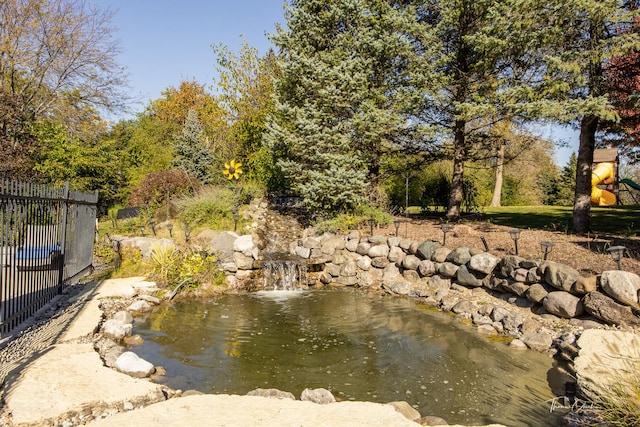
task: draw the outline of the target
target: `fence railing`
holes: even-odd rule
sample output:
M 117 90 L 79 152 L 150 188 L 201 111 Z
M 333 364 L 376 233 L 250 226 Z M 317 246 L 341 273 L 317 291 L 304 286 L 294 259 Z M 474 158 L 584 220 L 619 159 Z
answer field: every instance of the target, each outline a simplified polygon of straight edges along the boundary
M 34 314 L 63 290 L 64 286 L 90 269 L 92 265 L 98 192 L 92 194 L 70 191 L 68 182 L 63 189 L 13 180 L 0 180 L 0 339 Z

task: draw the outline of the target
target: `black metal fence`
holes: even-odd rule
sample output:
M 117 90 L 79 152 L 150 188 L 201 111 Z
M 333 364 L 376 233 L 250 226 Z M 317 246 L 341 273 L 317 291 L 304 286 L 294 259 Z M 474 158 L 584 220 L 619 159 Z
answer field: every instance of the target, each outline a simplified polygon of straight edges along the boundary
M 98 193 L 92 194 L 70 191 L 68 182 L 64 188 L 53 188 L 48 186 L 13 180 L 0 180 L 0 339 L 26 320 L 62 291 L 64 286 L 90 269 L 92 265 Z

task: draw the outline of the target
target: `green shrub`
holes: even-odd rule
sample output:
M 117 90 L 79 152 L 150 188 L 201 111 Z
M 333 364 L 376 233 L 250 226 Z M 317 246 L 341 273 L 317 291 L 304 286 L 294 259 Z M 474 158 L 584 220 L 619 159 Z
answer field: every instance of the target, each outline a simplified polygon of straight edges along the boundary
M 214 255 L 210 255 L 193 250 L 190 250 L 181 254 L 180 264 L 177 267 L 177 276 L 175 280 L 176 284 L 188 279 L 192 279 L 190 283 L 193 287 L 204 284 L 222 285 L 225 279 L 223 272 L 218 268 L 217 259 Z
M 182 199 L 177 202 L 180 209 L 183 221 L 193 226 L 207 226 L 218 230 L 221 225 L 228 225 L 230 221 L 233 224 L 232 211 L 237 196 L 231 187 L 207 187 L 192 197 Z
M 119 278 L 137 276 L 145 276 L 148 272 L 148 267 L 142 261 L 142 253 L 138 248 L 126 247 L 120 249 L 119 257 L 116 257 L 117 261 L 116 270 L 112 276 Z
M 385 226 L 392 223 L 393 217 L 388 213 L 380 209 L 367 205 L 361 205 L 355 209 L 353 213 L 342 213 L 327 219 L 321 219 L 315 222 L 314 226 L 318 232 L 344 232 L 365 227 L 369 227 L 369 220 L 374 219 L 376 226 Z
M 174 196 L 183 194 L 187 194 L 198 189 L 200 183 L 195 179 L 191 178 L 185 173 L 179 170 L 173 169 L 168 169 L 147 174 L 143 179 L 139 186 L 133 190 L 130 199 L 131 205 L 135 206 L 139 205 L 154 206 L 159 206 L 169 201 Z

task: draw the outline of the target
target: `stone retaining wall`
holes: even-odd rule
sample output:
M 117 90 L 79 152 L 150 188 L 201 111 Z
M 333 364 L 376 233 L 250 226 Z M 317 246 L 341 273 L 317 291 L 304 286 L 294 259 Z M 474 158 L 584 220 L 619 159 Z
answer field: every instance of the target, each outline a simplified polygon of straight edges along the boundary
M 325 234 L 317 237 L 310 228 L 305 235 L 290 244 L 288 255 L 297 257 L 309 266 L 308 285 L 352 286 L 373 289 L 381 289 L 389 293 L 423 298 L 427 304 L 470 318 L 482 333 L 510 335 L 525 343 L 527 347 L 545 351 L 560 337 L 557 331 L 540 333 L 540 325 L 529 322 L 526 315 L 500 307 L 478 304 L 473 297 L 463 297 L 468 289 L 484 290 L 534 314 L 549 319 L 570 319 L 574 326 L 589 327 L 607 325 L 626 327 L 640 327 L 639 307 L 640 277 L 634 273 L 622 271 L 606 271 L 597 276 L 582 277 L 578 271 L 566 265 L 539 259 L 506 256 L 502 258 L 474 248 L 462 247 L 450 249 L 431 241 L 419 242 L 407 239 L 377 235 L 364 237 L 358 230 L 345 235 Z M 203 248 L 216 253 L 231 289 L 256 290 L 262 287 L 262 269 L 266 244 L 255 234 L 240 235 L 233 232 L 208 234 L 203 232 L 197 239 Z
M 482 288 L 512 295 L 508 300 L 516 305 L 530 307 L 535 314 L 550 314 L 566 319 L 592 316 L 607 325 L 639 326 L 638 301 L 640 290 L 640 277 L 634 273 L 622 271 L 606 271 L 597 276 L 582 277 L 578 271 L 569 266 L 550 261 L 513 256 L 497 257 L 490 253 L 467 247 L 449 249 L 431 241 L 418 242 L 407 239 L 377 235 L 364 237 L 357 231 L 344 236 L 330 234 L 304 237 L 291 244 L 290 253 L 312 266 L 311 285 L 316 281 L 326 285 L 352 286 L 383 289 L 391 293 L 426 298 L 428 302 L 446 308 L 449 291 L 459 286 L 466 288 Z M 261 268 L 261 254 L 250 236 L 230 236 L 218 236 L 217 241 L 229 241 L 229 247 L 222 251 L 223 267 L 234 287 L 244 287 L 241 281 L 256 278 L 258 274 L 255 270 Z

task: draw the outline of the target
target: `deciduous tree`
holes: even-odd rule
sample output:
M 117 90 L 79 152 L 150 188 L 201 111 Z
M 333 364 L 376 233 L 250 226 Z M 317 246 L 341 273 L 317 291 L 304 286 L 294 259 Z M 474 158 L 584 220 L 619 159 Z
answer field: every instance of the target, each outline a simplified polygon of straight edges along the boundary
M 228 131 L 225 137 L 224 146 L 220 146 L 219 150 L 227 161 L 232 158 L 241 159 L 245 165 L 248 177 L 258 181 L 273 189 L 280 183 L 277 174 L 271 150 L 263 141 L 263 136 L 266 130 L 266 117 L 274 111 L 273 80 L 278 73 L 274 52 L 270 51 L 263 57 L 259 56 L 257 49 L 251 47 L 244 40 L 238 53 L 231 52 L 224 44 L 213 45 L 213 50 L 217 57 L 217 99 L 224 112 L 225 121 L 228 125 Z
M 0 83 L 6 92 L 20 96 L 29 107 L 35 118 L 45 117 L 67 123 L 68 105 L 88 105 L 98 108 L 114 109 L 123 107 L 127 98 L 122 90 L 126 76 L 115 59 L 120 51 L 119 44 L 113 39 L 111 23 L 112 12 L 85 0 L 3 0 L 0 4 Z
M 605 122 L 617 122 L 619 117 L 608 95 L 604 69 L 612 59 L 640 47 L 638 33 L 627 31 L 634 21 L 634 14 L 622 0 L 584 0 L 576 2 L 546 2 L 546 8 L 542 9 L 544 20 L 559 29 L 546 46 L 543 64 L 545 65 L 543 91 L 536 91 L 545 114 L 562 122 L 576 124 L 580 130 L 575 183 L 576 187 L 573 208 L 573 231 L 577 233 L 587 232 L 590 226 L 591 190 L 591 172 L 597 132 Z
M 34 164 L 32 156 L 32 152 L 39 150 L 38 142 L 30 126 L 31 118 L 27 107 L 20 96 L 9 93 L 0 88 L 0 157 L 2 161 L 0 165 L 0 178 L 23 178 L 30 177 L 35 178 L 31 172 Z

